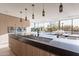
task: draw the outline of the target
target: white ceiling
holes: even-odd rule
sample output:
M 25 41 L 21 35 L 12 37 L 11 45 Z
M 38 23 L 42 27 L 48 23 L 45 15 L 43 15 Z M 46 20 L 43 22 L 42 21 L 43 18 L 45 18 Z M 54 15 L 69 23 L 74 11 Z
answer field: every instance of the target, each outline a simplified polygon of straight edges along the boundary
M 44 4 L 45 6 L 46 16 L 44 17 L 42 17 L 42 14 L 43 4 L 37 3 L 36 5 L 35 3 L 35 19 L 33 20 L 38 21 L 49 21 L 62 19 L 69 18 L 79 18 L 79 4 L 77 3 L 63 3 L 63 5 L 64 9 L 62 13 L 59 13 L 59 3 L 46 3 Z M 0 13 L 7 14 L 12 16 L 21 17 L 20 13 L 18 12 L 23 11 L 23 13 L 22 17 L 24 18 L 25 14 L 24 16 L 24 9 L 27 8 L 28 10 L 27 11 L 27 15 L 29 20 L 32 20 L 32 17 L 31 17 L 33 10 L 32 11 L 32 6 L 31 5 L 33 4 L 29 3 L 0 3 Z

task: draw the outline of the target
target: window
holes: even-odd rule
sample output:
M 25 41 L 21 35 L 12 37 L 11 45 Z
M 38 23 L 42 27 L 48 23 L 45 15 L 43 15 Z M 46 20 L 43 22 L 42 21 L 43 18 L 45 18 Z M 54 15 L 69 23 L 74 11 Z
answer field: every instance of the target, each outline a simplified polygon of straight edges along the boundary
M 79 34 L 79 19 L 73 19 L 73 34 Z
M 71 30 L 72 20 L 61 20 L 60 23 L 60 28 L 66 32 L 64 33 L 71 33 Z
M 38 28 L 40 31 L 41 32 L 46 32 L 44 33 L 48 32 L 51 32 L 59 30 L 58 29 L 58 22 L 53 22 L 55 23 L 51 22 L 41 22 L 43 23 L 39 22 L 34 22 L 33 24 L 32 22 L 31 28 L 31 32 L 36 32 Z

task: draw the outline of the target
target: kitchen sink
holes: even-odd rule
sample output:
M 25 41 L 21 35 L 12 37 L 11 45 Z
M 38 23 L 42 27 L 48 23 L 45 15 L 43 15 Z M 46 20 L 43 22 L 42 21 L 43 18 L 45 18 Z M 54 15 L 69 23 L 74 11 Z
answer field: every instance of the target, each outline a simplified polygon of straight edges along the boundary
M 46 42 L 49 42 L 54 39 L 42 37 L 38 37 L 38 40 Z
M 49 42 L 54 39 L 49 38 L 41 37 L 30 35 L 25 35 L 27 36 L 22 36 L 24 37 L 32 39 L 41 41 L 45 42 Z

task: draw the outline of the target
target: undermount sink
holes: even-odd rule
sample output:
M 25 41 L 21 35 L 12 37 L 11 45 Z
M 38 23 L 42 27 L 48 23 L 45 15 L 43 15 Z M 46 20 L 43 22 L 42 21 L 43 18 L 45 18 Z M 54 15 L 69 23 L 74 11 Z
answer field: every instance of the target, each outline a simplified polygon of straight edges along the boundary
M 38 37 L 38 40 L 46 42 L 50 42 L 52 39 L 53 41 L 53 39 L 42 37 Z
M 49 38 L 41 37 L 30 35 L 25 35 L 27 36 L 22 36 L 24 37 L 32 39 L 41 41 L 45 42 L 49 42 L 54 39 Z

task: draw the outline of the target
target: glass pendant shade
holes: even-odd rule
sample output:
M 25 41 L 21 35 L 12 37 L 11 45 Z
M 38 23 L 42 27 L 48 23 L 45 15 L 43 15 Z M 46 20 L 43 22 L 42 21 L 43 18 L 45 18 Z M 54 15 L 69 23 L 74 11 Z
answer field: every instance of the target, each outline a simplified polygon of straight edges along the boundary
M 25 11 L 27 11 L 27 8 L 25 8 Z
M 34 19 L 34 12 L 32 15 L 32 19 Z
M 60 13 L 63 12 L 63 6 L 61 2 L 59 6 L 59 11 Z
M 21 17 L 22 15 L 22 11 L 20 11 Z M 20 18 L 20 22 L 22 22 L 22 18 Z
M 27 15 L 25 18 L 25 21 L 27 21 Z
M 27 14 L 27 8 L 25 8 L 25 13 Z M 27 15 L 25 17 L 25 21 L 27 21 Z
M 33 9 L 31 10 L 33 10 L 32 19 L 35 19 L 34 10 L 34 6 L 36 5 L 32 4 Z
M 36 5 L 32 4 L 33 7 Z
M 43 8 L 42 15 L 43 16 L 45 16 L 45 10 Z

